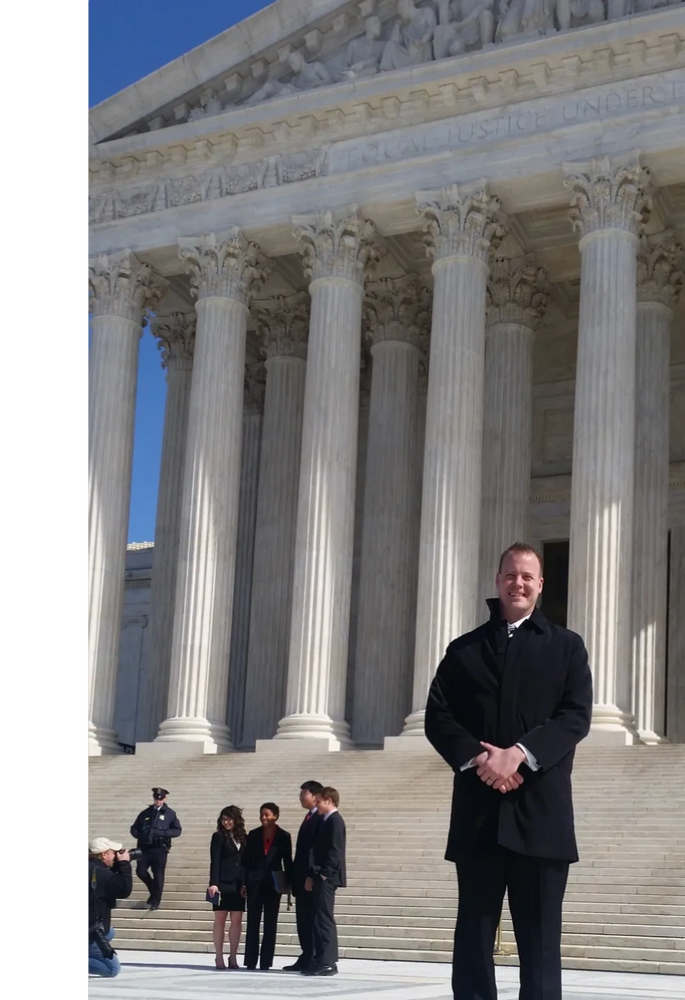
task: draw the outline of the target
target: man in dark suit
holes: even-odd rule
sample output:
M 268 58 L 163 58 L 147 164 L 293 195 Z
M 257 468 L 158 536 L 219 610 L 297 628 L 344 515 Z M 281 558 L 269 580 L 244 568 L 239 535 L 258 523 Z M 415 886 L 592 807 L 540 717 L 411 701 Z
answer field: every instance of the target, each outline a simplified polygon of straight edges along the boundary
M 493 950 L 506 889 L 520 957 L 520 1000 L 561 1000 L 561 910 L 570 863 L 578 860 L 573 818 L 571 775 L 575 747 L 589 732 L 592 709 L 592 682 L 585 645 L 579 635 L 549 622 L 535 606 L 543 586 L 541 557 L 533 547 L 517 542 L 503 553 L 496 579 L 498 598 L 487 602 L 492 613 L 489 622 L 451 642 L 430 688 L 424 725 L 427 738 L 455 772 L 447 860 L 455 862 L 459 885 L 459 905 L 454 947 L 453 982 L 454 1000 L 497 1000 Z
M 316 781 L 306 781 L 300 786 L 299 802 L 307 812 L 298 833 L 292 872 L 292 890 L 296 903 L 296 921 L 301 953 L 295 963 L 285 967 L 284 971 L 298 972 L 312 965 L 314 952 L 313 924 L 314 916 L 314 898 L 312 893 L 305 891 L 304 885 L 309 872 L 311 847 L 317 827 L 321 820 L 317 811 L 315 795 L 323 789 L 323 785 Z
M 174 810 L 170 808 L 166 802 L 168 791 L 160 787 L 152 788 L 153 804 L 140 812 L 130 830 L 131 836 L 137 839 L 137 847 L 144 852 L 137 864 L 136 875 L 147 887 L 149 894 L 147 904 L 151 911 L 157 910 L 161 904 L 166 864 L 171 845 L 171 840 L 180 836 L 182 832 L 182 827 Z
M 305 891 L 312 893 L 314 909 L 313 931 L 314 941 L 314 955 L 312 963 L 308 968 L 301 970 L 303 975 L 326 976 L 337 974 L 338 947 L 337 930 L 334 918 L 335 893 L 337 889 L 346 886 L 346 831 L 344 821 L 338 810 L 339 804 L 339 794 L 336 789 L 326 785 L 316 796 L 316 804 L 320 819 L 312 845 L 309 875 L 305 882 Z

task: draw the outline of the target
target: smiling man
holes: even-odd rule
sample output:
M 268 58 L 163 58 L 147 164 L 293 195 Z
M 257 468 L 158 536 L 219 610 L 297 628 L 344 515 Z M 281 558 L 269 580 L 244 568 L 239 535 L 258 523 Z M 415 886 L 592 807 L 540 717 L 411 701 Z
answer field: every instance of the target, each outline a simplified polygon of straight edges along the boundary
M 516 542 L 503 553 L 496 578 L 497 598 L 489 600 L 490 621 L 451 642 L 430 688 L 424 728 L 428 739 L 454 771 L 452 810 L 446 859 L 456 863 L 460 897 L 454 947 L 453 982 L 454 1000 L 497 1000 L 493 952 L 505 891 L 508 895 L 520 961 L 520 1000 L 561 1000 L 561 910 L 570 863 L 578 860 L 573 818 L 571 774 L 576 744 L 589 732 L 592 708 L 592 682 L 585 645 L 579 635 L 549 622 L 535 605 L 543 589 L 542 558 L 532 546 Z

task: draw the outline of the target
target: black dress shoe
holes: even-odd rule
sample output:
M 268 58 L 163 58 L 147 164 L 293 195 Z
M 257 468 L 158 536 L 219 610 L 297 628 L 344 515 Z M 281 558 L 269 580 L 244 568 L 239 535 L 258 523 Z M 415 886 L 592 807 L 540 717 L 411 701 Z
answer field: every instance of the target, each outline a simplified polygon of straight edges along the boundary
M 282 971 L 295 972 L 299 972 L 306 968 L 308 964 L 297 961 L 294 964 L 283 967 Z
M 152 904 L 149 906 L 149 910 L 152 911 L 157 911 L 159 908 L 159 904 Z
M 338 973 L 337 965 L 330 966 L 328 965 L 316 966 L 310 974 L 314 976 L 330 976 L 334 975 Z

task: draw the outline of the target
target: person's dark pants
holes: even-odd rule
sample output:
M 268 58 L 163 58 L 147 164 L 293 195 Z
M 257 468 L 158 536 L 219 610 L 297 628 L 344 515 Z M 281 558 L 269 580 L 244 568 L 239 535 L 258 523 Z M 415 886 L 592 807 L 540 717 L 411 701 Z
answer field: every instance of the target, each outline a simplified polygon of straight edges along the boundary
M 165 847 L 144 849 L 143 856 L 139 859 L 136 869 L 136 875 L 147 887 L 150 899 L 150 905 L 160 906 L 164 884 L 164 877 L 168 854 Z M 149 868 L 151 875 L 147 874 Z
M 281 895 L 266 884 L 248 885 L 247 908 L 247 925 L 244 956 L 245 966 L 249 968 L 256 968 L 258 963 L 261 969 L 268 969 L 272 967 L 275 949 L 278 919 Z M 260 923 L 263 914 L 263 931 L 260 951 Z
M 520 985 L 519 1000 L 562 1000 L 560 947 L 561 943 L 562 904 L 569 870 L 569 862 L 523 856 L 499 847 L 491 853 L 463 855 L 456 863 L 459 891 L 458 917 L 455 931 L 452 986 L 455 1000 L 497 1000 L 493 953 L 505 892 L 507 890 L 520 964 Z
M 313 965 L 318 966 L 334 966 L 338 960 L 338 943 L 337 930 L 334 918 L 334 909 L 336 888 L 329 880 L 323 881 L 319 878 L 315 878 L 312 892 L 314 908 L 313 930 L 314 946 L 314 954 Z
M 304 969 L 313 963 L 314 952 L 314 941 L 313 928 L 315 907 L 314 902 L 314 893 L 304 890 L 303 886 L 298 886 L 295 902 L 296 906 L 296 922 L 301 951 L 301 955 L 297 961 Z

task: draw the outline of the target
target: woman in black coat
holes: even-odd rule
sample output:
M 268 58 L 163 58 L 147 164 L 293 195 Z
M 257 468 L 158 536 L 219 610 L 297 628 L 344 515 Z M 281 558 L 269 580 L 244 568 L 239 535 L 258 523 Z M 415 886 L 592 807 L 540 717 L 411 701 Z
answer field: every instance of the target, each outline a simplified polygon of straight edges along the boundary
M 245 902 L 241 889 L 241 864 L 246 835 L 242 812 L 239 807 L 232 805 L 223 808 L 217 822 L 217 831 L 213 834 L 210 845 L 210 869 L 208 894 L 214 898 L 213 908 L 214 912 L 213 938 L 216 954 L 216 969 L 226 969 L 223 954 L 226 915 L 230 912 L 229 941 L 229 969 L 238 969 L 237 954 L 240 940 Z
M 245 949 L 245 967 L 256 970 L 258 958 L 261 970 L 271 969 L 273 961 L 281 893 L 276 886 L 276 878 L 281 884 L 281 890 L 290 885 L 292 872 L 292 843 L 290 834 L 278 827 L 279 807 L 274 803 L 268 802 L 260 807 L 260 827 L 253 829 L 248 835 L 242 859 L 242 871 L 243 893 L 247 899 L 247 929 Z M 259 931 L 262 912 L 264 913 L 264 930 L 260 949 Z M 282 873 L 274 879 L 274 873 Z

